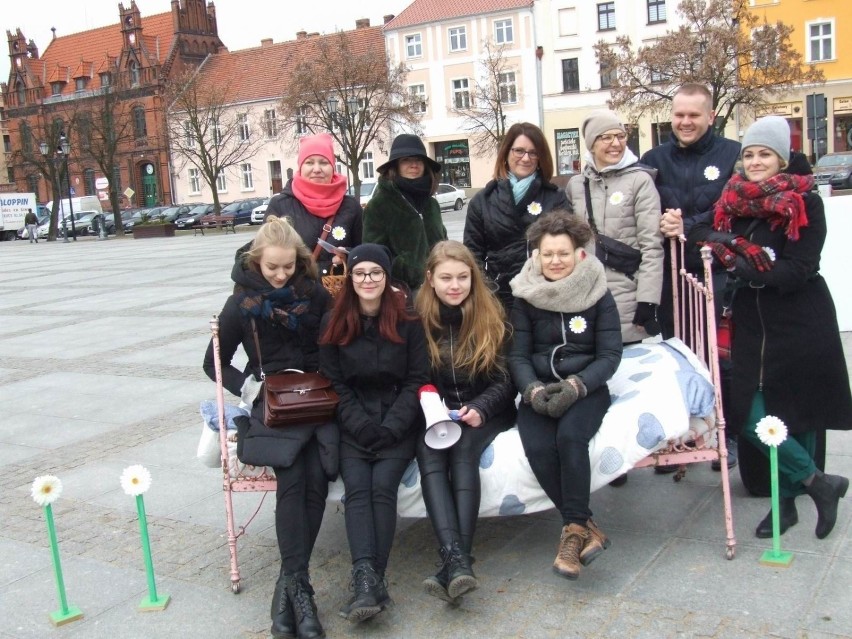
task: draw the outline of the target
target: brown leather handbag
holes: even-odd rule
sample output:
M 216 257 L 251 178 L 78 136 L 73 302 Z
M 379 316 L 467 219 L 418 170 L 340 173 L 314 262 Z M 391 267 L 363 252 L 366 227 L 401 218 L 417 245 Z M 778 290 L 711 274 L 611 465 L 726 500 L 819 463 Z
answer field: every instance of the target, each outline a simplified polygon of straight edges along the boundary
M 263 404 L 263 421 L 268 428 L 278 428 L 303 425 L 318 425 L 334 420 L 339 399 L 330 381 L 318 373 L 307 373 L 293 369 L 267 376 L 263 371 L 262 359 L 255 322 L 252 319 L 252 330 L 263 382 L 261 397 Z

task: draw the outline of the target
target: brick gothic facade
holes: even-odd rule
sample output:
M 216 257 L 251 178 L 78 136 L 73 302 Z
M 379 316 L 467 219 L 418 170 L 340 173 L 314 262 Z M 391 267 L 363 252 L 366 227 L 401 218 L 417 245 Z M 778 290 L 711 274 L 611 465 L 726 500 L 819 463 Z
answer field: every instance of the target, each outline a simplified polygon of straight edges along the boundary
M 130 187 L 136 192 L 130 203 L 122 196 L 122 205 L 149 206 L 174 202 L 168 168 L 168 144 L 165 120 L 165 89 L 171 79 L 189 67 L 196 67 L 208 56 L 225 48 L 218 36 L 215 6 L 202 0 L 171 0 L 171 11 L 142 18 L 134 0 L 126 7 L 118 3 L 119 23 L 52 39 L 41 56 L 33 39 L 27 41 L 20 29 L 7 33 L 11 69 L 7 84 L 2 85 L 12 149 L 11 155 L 16 191 L 35 191 L 40 202 L 54 199 L 51 182 L 58 183 L 62 177 L 48 175 L 52 167 L 40 156 L 39 143 L 48 142 L 54 149 L 63 131 L 72 145 L 69 161 L 70 182 L 77 195 L 96 194 L 95 182 L 99 176 L 118 181 L 119 193 Z M 105 110 L 113 114 L 119 144 L 111 175 L 105 175 L 93 158 L 92 130 L 100 133 L 106 129 L 101 122 Z M 115 100 L 113 108 L 103 108 L 106 99 Z M 64 182 L 63 195 L 67 196 L 68 182 Z M 110 209 L 109 200 L 103 200 L 104 209 Z

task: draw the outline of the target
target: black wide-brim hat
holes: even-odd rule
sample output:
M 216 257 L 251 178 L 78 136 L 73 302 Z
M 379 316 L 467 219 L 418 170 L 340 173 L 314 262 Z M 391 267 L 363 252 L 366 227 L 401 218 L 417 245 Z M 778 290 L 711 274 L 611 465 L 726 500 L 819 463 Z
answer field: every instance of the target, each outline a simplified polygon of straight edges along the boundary
M 388 161 L 378 167 L 377 172 L 383 173 L 400 159 L 408 157 L 418 157 L 422 158 L 427 166 L 434 174 L 441 170 L 442 165 L 427 156 L 425 147 L 422 141 L 418 136 L 411 134 L 401 134 L 396 137 L 392 143 L 390 155 Z

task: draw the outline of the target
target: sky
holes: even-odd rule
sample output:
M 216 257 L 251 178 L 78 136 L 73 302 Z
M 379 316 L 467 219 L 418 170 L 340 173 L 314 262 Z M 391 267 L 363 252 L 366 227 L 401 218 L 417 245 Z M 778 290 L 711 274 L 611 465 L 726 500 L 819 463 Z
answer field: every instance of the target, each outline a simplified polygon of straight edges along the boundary
M 296 32 L 301 30 L 324 33 L 354 29 L 356 19 L 369 18 L 372 26 L 381 25 L 384 14 L 399 15 L 412 0 L 304 0 L 297 2 L 290 0 L 216 0 L 215 4 L 220 38 L 230 51 L 259 46 L 261 39 L 271 37 L 276 42 L 295 39 Z M 57 27 L 57 37 L 111 24 L 117 24 L 119 19 L 118 6 L 120 1 L 128 8 L 131 0 L 84 0 L 78 3 L 65 0 L 32 0 L 32 3 L 3 0 L 0 15 L 0 26 L 3 30 L 3 49 L 0 58 L 0 81 L 8 82 L 10 64 L 6 32 L 20 28 L 27 40 L 33 39 L 42 53 L 52 38 L 51 27 Z M 171 0 L 135 0 L 144 21 L 144 16 L 171 11 Z

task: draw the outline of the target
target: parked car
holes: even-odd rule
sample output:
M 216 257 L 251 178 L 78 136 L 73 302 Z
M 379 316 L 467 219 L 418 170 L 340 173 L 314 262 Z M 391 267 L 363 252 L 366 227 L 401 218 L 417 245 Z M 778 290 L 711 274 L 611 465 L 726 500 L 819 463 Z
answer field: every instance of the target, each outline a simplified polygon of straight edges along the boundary
M 265 198 L 261 204 L 255 207 L 252 211 L 250 224 L 262 224 L 266 216 L 266 212 L 270 199 L 271 198 Z
M 158 219 L 160 221 L 173 223 L 180 217 L 190 212 L 193 207 L 192 205 L 177 205 L 166 208 L 157 213 L 155 218 L 152 215 L 152 219 Z
M 234 225 L 251 224 L 251 218 L 252 210 L 263 202 L 264 198 L 248 198 L 250 199 L 238 200 L 233 202 L 221 210 L 221 215 L 234 215 Z
M 176 219 L 175 223 L 178 228 L 185 229 L 191 228 L 199 226 L 201 217 L 212 213 L 214 209 L 214 204 L 199 204 L 194 206 L 193 206 L 187 214 Z
M 69 237 L 75 233 L 79 236 L 83 236 L 92 234 L 92 220 L 97 215 L 102 215 L 101 211 L 82 211 L 79 213 L 75 213 L 73 228 L 69 220 L 68 225 L 68 229 Z
M 467 201 L 467 197 L 465 191 L 447 183 L 439 183 L 435 197 L 439 204 L 441 209 L 445 209 L 450 208 L 457 211 L 462 209 Z
M 816 185 L 824 185 L 829 184 L 835 189 L 845 189 L 852 188 L 852 151 L 829 153 L 819 158 L 816 164 L 813 168 L 814 177 Z
M 365 207 L 375 192 L 377 184 L 377 181 L 373 179 L 363 180 L 360 186 L 360 196 L 359 198 L 362 209 Z M 348 195 L 354 196 L 354 185 L 350 185 L 347 191 Z

